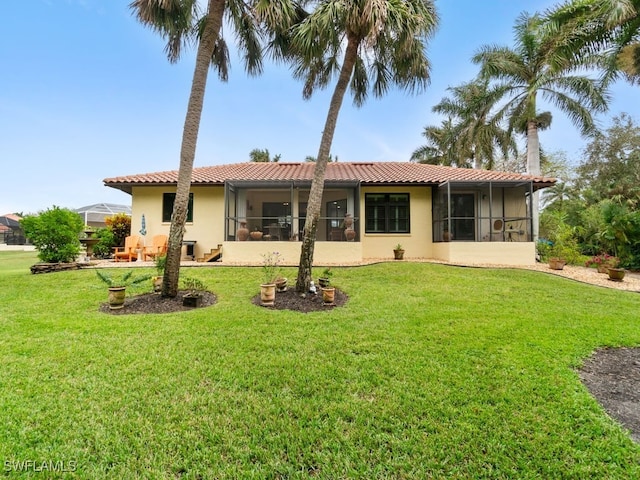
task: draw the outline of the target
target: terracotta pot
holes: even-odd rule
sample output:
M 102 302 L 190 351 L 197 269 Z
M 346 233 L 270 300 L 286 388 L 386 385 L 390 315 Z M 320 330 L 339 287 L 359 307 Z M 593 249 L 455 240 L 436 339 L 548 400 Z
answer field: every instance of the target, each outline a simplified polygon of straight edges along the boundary
M 111 287 L 107 290 L 109 291 L 108 297 L 109 305 L 110 309 L 121 309 L 124 307 L 126 292 L 126 287 Z
M 250 232 L 250 236 L 252 240 L 261 240 L 263 236 L 263 232 L 257 230 L 255 231 Z
M 264 306 L 273 306 L 275 301 L 276 285 L 275 283 L 273 284 L 261 284 L 261 304 Z
M 344 231 L 347 241 L 354 241 L 354 240 L 356 236 L 356 231 L 352 228 L 346 228 Z
M 237 229 L 236 234 L 236 239 L 239 241 L 245 241 L 248 239 L 249 235 L 249 230 L 247 226 L 246 222 L 242 221 L 240 223 L 240 227 Z
M 566 264 L 566 261 L 563 260 L 558 258 L 550 258 L 549 261 L 549 266 L 551 269 L 558 270 L 562 270 Z
M 280 278 L 276 280 L 276 291 L 279 292 L 283 292 L 287 291 L 287 278 Z
M 333 305 L 335 304 L 334 299 L 335 301 L 335 288 L 333 287 L 324 287 L 323 289 L 322 287 L 322 292 L 324 305 Z
M 609 268 L 608 271 L 609 279 L 615 281 L 622 281 L 625 275 L 625 270 L 621 268 Z

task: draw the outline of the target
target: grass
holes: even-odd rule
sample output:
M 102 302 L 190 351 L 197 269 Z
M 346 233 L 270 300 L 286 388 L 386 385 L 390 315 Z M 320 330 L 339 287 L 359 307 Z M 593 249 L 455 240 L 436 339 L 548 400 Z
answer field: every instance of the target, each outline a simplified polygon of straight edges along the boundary
M 589 286 L 537 272 L 462 268 L 428 264 L 392 263 L 336 270 L 332 281 L 351 296 L 345 308 L 307 314 L 270 310 L 252 305 L 249 299 L 258 292 L 261 275 L 259 268 L 200 268 L 189 271 L 219 296 L 216 306 L 178 314 L 112 316 L 98 312 L 98 305 L 106 300 L 106 289 L 89 270 L 30 275 L 28 267 L 37 260 L 34 253 L 0 252 L 0 459 L 9 478 L 44 478 L 35 468 L 15 462 L 60 462 L 76 471 L 55 474 L 72 478 L 410 478 L 640 478 L 640 448 L 602 409 L 581 384 L 574 369 L 598 346 L 640 346 L 640 295 Z M 287 269 L 287 277 L 295 278 L 295 269 Z

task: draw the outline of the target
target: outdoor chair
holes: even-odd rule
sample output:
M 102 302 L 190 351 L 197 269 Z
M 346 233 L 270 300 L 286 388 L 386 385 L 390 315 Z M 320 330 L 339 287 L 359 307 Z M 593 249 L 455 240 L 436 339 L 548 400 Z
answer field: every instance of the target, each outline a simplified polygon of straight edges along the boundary
M 136 235 L 125 237 L 125 243 L 124 247 L 114 247 L 114 259 L 116 262 L 121 261 L 127 261 L 129 262 L 137 260 L 138 256 L 138 252 L 141 248 L 140 237 Z
M 502 219 L 496 219 L 493 224 L 492 235 L 495 239 L 496 235 L 499 241 L 504 241 L 504 223 Z
M 152 240 L 152 245 L 144 247 L 143 254 L 144 260 L 155 260 L 159 256 L 167 253 L 168 239 L 167 235 L 155 235 Z

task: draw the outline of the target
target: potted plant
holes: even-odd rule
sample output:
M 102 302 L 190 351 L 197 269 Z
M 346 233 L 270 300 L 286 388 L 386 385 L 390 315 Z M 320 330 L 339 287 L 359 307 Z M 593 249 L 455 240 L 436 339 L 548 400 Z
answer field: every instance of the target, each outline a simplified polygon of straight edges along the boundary
M 124 307 L 124 302 L 126 294 L 126 287 L 146 281 L 150 278 L 150 275 L 139 276 L 131 278 L 134 271 L 130 270 L 118 277 L 114 277 L 100 270 L 96 270 L 97 277 L 108 285 L 108 289 L 109 293 L 108 297 L 110 309 L 120 309 Z
M 288 278 L 279 276 L 275 281 L 276 287 L 276 291 L 279 292 L 283 292 L 287 291 L 287 284 Z
M 182 280 L 183 287 L 188 291 L 183 297 L 183 306 L 196 308 L 201 306 L 202 298 L 202 292 L 206 291 L 206 287 L 204 283 L 200 280 L 196 278 L 192 277 L 183 277 Z
M 608 269 L 611 267 L 614 268 L 618 266 L 619 262 L 618 258 L 605 253 L 597 255 L 595 255 L 585 262 L 585 266 L 590 267 L 596 267 L 599 273 L 608 273 Z
M 261 240 L 263 236 L 263 232 L 257 229 L 257 227 L 254 227 L 256 228 L 252 231 L 249 234 L 252 240 Z
M 331 286 L 330 285 L 331 278 L 333 274 L 333 273 L 330 267 L 326 267 L 323 271 L 319 279 L 318 280 L 319 285 L 323 288 Z
M 395 247 L 393 251 L 394 251 L 394 259 L 397 260 L 402 260 L 405 251 L 400 243 L 398 243 Z
M 276 284 L 276 279 L 279 278 L 280 266 L 282 259 L 281 255 L 277 252 L 271 252 L 263 255 L 263 264 L 262 268 L 263 276 L 263 281 L 261 285 L 261 304 L 264 306 L 273 306 L 275 302 Z
M 155 259 L 155 265 L 157 272 L 157 276 L 152 277 L 153 287 L 153 291 L 157 293 L 162 290 L 162 285 L 164 272 L 166 264 L 166 255 L 157 255 Z

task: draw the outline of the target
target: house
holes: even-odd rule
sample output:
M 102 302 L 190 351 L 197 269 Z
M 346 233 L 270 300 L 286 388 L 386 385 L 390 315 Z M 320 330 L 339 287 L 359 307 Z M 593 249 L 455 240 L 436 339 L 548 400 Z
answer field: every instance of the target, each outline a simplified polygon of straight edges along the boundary
M 107 203 L 100 203 L 89 205 L 73 210 L 82 216 L 85 224 L 92 227 L 101 228 L 105 227 L 106 225 L 105 219 L 116 214 L 123 213 L 129 216 L 131 215 L 131 206 L 126 205 Z
M 314 264 L 355 264 L 367 259 L 387 259 L 393 257 L 393 247 L 400 242 L 406 251 L 405 258 L 442 260 L 447 262 L 512 264 L 518 265 L 535 263 L 530 202 L 534 192 L 553 185 L 556 179 L 502 172 L 467 169 L 403 162 L 337 163 L 327 165 L 321 215 L 314 254 Z M 222 244 L 224 263 L 260 264 L 264 252 L 279 251 L 291 265 L 298 262 L 307 204 L 315 163 L 241 163 L 194 168 L 186 229 L 184 239 L 195 257 L 205 259 L 208 252 Z M 144 214 L 148 237 L 157 234 L 168 234 L 177 180 L 177 170 L 106 178 L 104 185 L 132 194 L 132 231 L 138 231 Z M 240 241 L 237 232 L 244 224 L 251 231 L 262 231 L 262 239 Z M 354 241 L 347 241 L 344 232 L 344 214 L 351 214 L 356 235 Z

